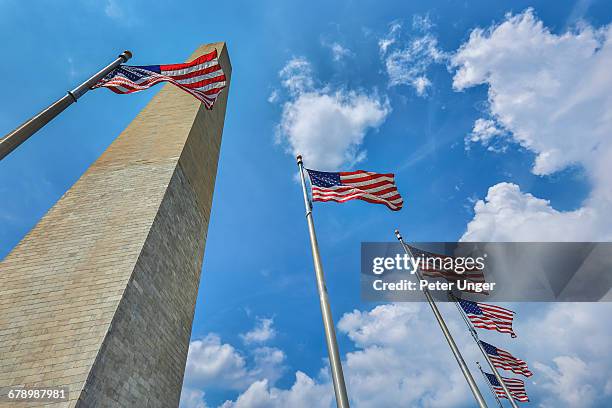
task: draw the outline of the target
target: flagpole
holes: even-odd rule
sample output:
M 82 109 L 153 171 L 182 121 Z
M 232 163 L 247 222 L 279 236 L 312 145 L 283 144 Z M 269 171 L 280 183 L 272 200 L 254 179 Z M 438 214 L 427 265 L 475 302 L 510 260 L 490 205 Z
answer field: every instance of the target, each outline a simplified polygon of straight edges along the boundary
M 514 400 L 510 392 L 502 378 L 497 369 L 494 365 L 489 356 L 484 349 L 480 341 L 477 333 L 475 329 L 466 316 L 463 310 L 456 300 L 456 298 L 453 294 L 449 292 L 449 296 L 459 311 L 464 321 L 467 326 L 470 333 L 491 369 L 493 373 L 503 389 L 509 400 L 513 408 L 518 408 L 518 406 Z
M 476 362 L 477 365 L 481 373 L 489 388 L 491 392 L 495 398 L 500 408 L 504 408 L 496 392 L 493 388 L 488 378 L 485 374 L 482 368 L 479 363 L 480 362 Z
M 296 158 L 301 180 L 304 201 L 309 232 L 317 285 L 323 322 L 325 333 L 336 401 L 337 408 L 349 408 L 349 403 L 341 362 L 327 290 L 325 282 L 324 274 L 319 252 L 312 213 L 312 206 L 307 194 L 305 178 L 304 178 L 302 157 L 299 154 Z
M 487 408 L 487 405 L 457 346 L 434 300 L 427 288 L 423 288 L 423 292 L 443 333 L 464 376 L 475 398 L 477 403 L 480 408 Z M 396 237 L 408 255 L 413 258 L 412 252 L 405 244 L 399 230 L 395 230 Z M 422 276 L 418 267 L 417 266 L 415 273 L 419 281 L 422 280 Z
M 87 80 L 65 95 L 11 132 L 0 140 L 0 161 L 9 154 L 45 125 L 56 117 L 70 105 L 75 102 L 103 77 L 122 63 L 126 62 L 132 57 L 132 53 L 126 50 L 121 54 L 111 63 Z

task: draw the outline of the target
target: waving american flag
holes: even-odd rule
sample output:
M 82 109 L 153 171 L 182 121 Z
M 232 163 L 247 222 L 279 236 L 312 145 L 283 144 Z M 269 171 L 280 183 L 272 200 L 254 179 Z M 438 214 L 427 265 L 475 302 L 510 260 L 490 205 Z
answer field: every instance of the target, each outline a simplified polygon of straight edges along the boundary
M 383 174 L 359 170 L 348 172 L 325 172 L 306 169 L 310 179 L 312 188 L 312 197 L 313 201 L 326 201 L 343 202 L 354 199 L 358 199 L 372 203 L 383 204 L 393 211 L 397 211 L 401 209 L 403 204 L 403 200 L 398 191 L 394 178 L 394 174 Z
M 528 396 L 526 392 L 524 381 L 520 379 L 501 377 L 504 383 L 510 392 L 511 396 L 516 400 L 520 402 L 529 402 Z M 489 382 L 494 390 L 497 396 L 501 398 L 508 398 L 503 389 L 500 383 L 494 375 L 489 373 L 484 373 Z
M 461 299 L 457 299 L 459 304 L 469 319 L 476 328 L 481 328 L 491 330 L 495 330 L 502 333 L 509 333 L 513 339 L 516 335 L 512 328 L 512 324 L 514 316 L 514 312 L 508 309 L 498 306 L 479 302 L 475 302 Z
M 508 352 L 483 341 L 480 342 L 483 348 L 488 355 L 494 366 L 506 370 L 529 377 L 534 374 L 529 369 L 526 362 L 515 357 Z
M 135 66 L 121 65 L 113 70 L 98 82 L 93 88 L 106 87 L 116 93 L 123 94 L 141 91 L 161 82 L 169 82 L 189 93 L 201 101 L 207 109 L 211 109 L 220 93 L 226 87 L 226 78 L 217 58 L 217 51 L 215 50 L 207 54 L 203 55 L 188 63 L 141 66 Z

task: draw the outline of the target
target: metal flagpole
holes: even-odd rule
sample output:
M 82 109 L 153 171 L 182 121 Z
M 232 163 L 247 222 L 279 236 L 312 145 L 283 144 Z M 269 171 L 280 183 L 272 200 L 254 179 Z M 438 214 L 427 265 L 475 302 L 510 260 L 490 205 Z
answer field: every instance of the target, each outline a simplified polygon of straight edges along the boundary
M 426 287 L 423 292 L 444 335 L 452 351 L 454 356 L 457 361 L 464 376 L 480 408 L 487 408 L 486 403 L 459 350 L 433 298 Z M 411 251 L 405 244 L 399 230 L 395 230 L 396 237 L 408 255 L 413 259 L 413 255 Z M 418 267 L 417 267 L 414 272 L 419 280 L 422 280 L 422 276 Z
M 483 347 L 480 341 L 477 333 L 475 329 L 465 314 L 463 310 L 457 301 L 455 296 L 449 292 L 449 295 L 455 304 L 468 328 L 470 333 L 472 337 L 476 343 L 496 378 L 500 384 L 508 398 L 513 408 L 518 408 L 518 406 L 514 400 L 509 390 L 503 380 L 501 376 L 486 352 Z
M 126 62 L 132 57 L 132 53 L 126 50 L 111 63 L 83 83 L 49 106 L 8 134 L 0 140 L 0 161 L 35 133 L 62 112 L 70 105 L 75 102 L 103 77 L 122 63 Z
M 341 362 L 334 326 L 333 320 L 326 287 L 323 269 L 319 253 L 312 213 L 312 206 L 307 193 L 305 180 L 303 170 L 303 164 L 301 155 L 297 155 L 297 163 L 300 174 L 307 220 L 316 278 L 321 310 L 327 345 L 336 401 L 338 408 L 349 408 L 349 403 Z
M 500 408 L 504 408 L 496 392 L 493 388 L 488 378 L 485 374 L 480 365 L 478 361 L 476 363 L 481 373 L 491 392 L 495 398 Z

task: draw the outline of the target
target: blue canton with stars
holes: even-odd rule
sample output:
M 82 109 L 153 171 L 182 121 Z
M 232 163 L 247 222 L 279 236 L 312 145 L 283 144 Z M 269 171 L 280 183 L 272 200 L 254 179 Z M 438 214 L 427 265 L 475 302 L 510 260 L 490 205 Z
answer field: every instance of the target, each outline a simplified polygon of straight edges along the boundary
M 340 173 L 336 172 L 324 172 L 306 169 L 309 175 L 312 185 L 320 187 L 326 187 L 341 186 L 343 185 L 340 178 Z
M 160 73 L 160 65 L 146 66 L 129 66 L 121 65 L 109 73 L 103 80 L 109 80 L 115 76 L 120 75 L 132 81 L 132 82 L 136 82 L 141 79 L 151 76 L 152 73 Z
M 460 298 L 459 303 L 464 311 L 469 314 L 482 315 L 484 315 L 482 311 L 478 305 L 474 302 L 468 301 L 461 299 Z
M 495 356 L 499 355 L 496 347 L 489 344 L 483 341 L 480 341 L 480 342 L 483 347 L 483 348 L 487 354 Z
M 484 373 L 488 379 L 491 385 L 501 387 L 501 385 L 495 376 L 495 375 L 487 373 Z

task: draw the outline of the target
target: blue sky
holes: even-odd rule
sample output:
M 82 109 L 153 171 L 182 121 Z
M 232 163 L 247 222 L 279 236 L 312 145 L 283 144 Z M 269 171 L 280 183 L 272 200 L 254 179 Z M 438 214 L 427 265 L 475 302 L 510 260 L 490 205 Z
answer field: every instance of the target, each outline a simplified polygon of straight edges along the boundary
M 0 17 L 5 63 L 0 66 L 0 78 L 20 78 L 3 82 L 5 97 L 0 114 L 0 132 L 6 133 L 128 48 L 134 52 L 133 64 L 180 63 L 201 43 L 227 41 L 233 70 L 221 156 L 194 325 L 183 403 L 184 407 L 226 407 L 325 406 L 332 401 L 326 366 L 326 354 L 300 188 L 295 181 L 295 153 L 306 145 L 305 165 L 322 170 L 363 169 L 394 173 L 406 204 L 400 213 L 360 202 L 315 205 L 314 215 L 353 405 L 359 407 L 435 406 L 471 406 L 469 392 L 427 310 L 420 305 L 378 305 L 362 303 L 359 298 L 359 250 L 361 241 L 390 241 L 397 226 L 410 241 L 479 240 L 610 240 L 610 189 L 612 80 L 606 70 L 610 62 L 612 7 L 604 1 L 502 2 L 473 1 L 387 2 L 228 2 L 218 6 L 201 2 L 123 2 L 107 1 L 0 2 Z M 4 257 L 90 165 L 158 91 L 154 90 L 120 97 L 104 89 L 91 92 L 0 164 L 0 257 Z M 612 401 L 612 361 L 601 351 L 608 348 L 612 333 L 592 317 L 611 311 L 606 305 L 518 304 L 517 341 L 485 333 L 485 338 L 515 352 L 533 365 L 536 375 L 526 383 L 534 406 L 608 407 Z M 452 309 L 443 308 L 468 358 L 477 356 Z M 586 330 L 591 334 L 586 345 L 578 335 Z

